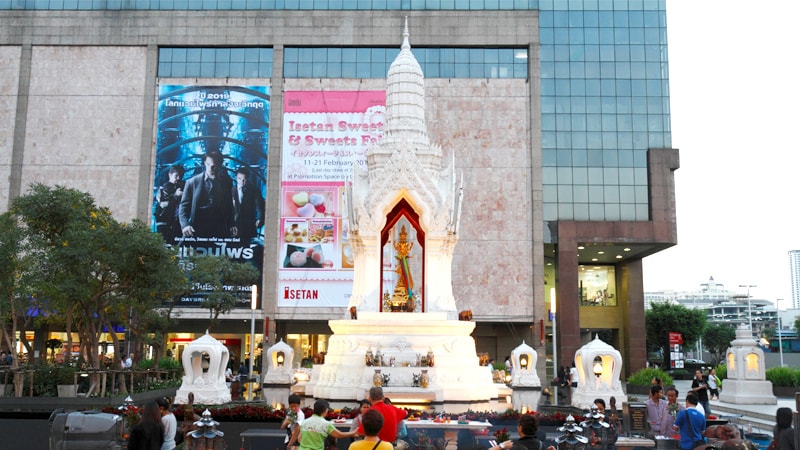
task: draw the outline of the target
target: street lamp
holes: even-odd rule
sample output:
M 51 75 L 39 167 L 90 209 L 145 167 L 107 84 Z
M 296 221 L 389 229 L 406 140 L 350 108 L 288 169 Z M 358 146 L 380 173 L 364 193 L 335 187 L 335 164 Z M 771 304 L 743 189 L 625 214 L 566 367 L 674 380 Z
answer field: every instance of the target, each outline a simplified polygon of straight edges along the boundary
M 250 342 L 249 374 L 248 380 L 251 382 L 250 393 L 250 399 L 252 402 L 254 394 L 252 384 L 255 353 L 255 313 L 258 295 L 257 290 L 257 285 L 253 284 L 251 288 L 251 319 Z
M 781 317 L 779 311 L 778 320 L 778 332 L 777 330 L 779 343 L 780 363 L 780 367 L 784 367 L 783 353 L 782 338 L 782 322 Z
M 551 310 L 552 316 L 553 349 L 553 380 L 557 379 L 558 375 L 557 352 L 557 341 L 556 318 L 556 290 L 553 286 L 550 291 Z M 556 404 L 558 403 L 558 387 L 557 383 L 554 387 L 554 391 Z
M 747 288 L 747 297 L 748 319 L 749 325 L 751 332 L 751 336 L 753 332 L 752 317 L 751 303 L 750 296 L 750 288 L 753 287 L 758 287 L 755 285 L 739 285 L 740 288 Z

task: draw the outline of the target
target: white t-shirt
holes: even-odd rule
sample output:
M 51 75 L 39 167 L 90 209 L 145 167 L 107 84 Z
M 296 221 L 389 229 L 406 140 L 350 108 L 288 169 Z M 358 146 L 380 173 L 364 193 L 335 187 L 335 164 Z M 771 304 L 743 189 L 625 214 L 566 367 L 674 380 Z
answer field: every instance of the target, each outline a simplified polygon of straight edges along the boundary
M 569 372 L 570 374 L 570 383 L 577 383 L 579 378 L 577 368 L 573 366 L 574 367 L 571 367 Z
M 161 420 L 164 427 L 164 441 L 161 447 L 161 450 L 172 450 L 176 448 L 176 443 L 175 438 L 177 430 L 177 420 L 174 414 L 169 413 L 162 416 Z
M 702 413 L 704 417 L 705 415 L 705 410 L 702 404 L 698 403 L 695 407 L 695 409 Z

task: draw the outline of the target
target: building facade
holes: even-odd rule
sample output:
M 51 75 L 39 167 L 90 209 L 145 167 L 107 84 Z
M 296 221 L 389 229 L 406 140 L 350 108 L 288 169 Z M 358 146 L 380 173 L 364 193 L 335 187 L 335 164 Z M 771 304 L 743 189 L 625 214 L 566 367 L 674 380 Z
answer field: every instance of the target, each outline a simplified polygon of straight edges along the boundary
M 800 309 L 800 250 L 790 250 L 788 253 L 790 270 L 791 292 L 791 309 Z
M 704 309 L 708 324 L 727 325 L 735 328 L 741 325 L 751 326 L 755 336 L 760 337 L 765 336 L 765 330 L 772 329 L 778 329 L 778 310 L 772 301 L 750 297 L 746 294 L 725 288 L 724 284 L 718 282 L 712 277 L 705 283 L 701 283 L 698 289 L 690 291 L 657 291 L 645 293 L 645 307 L 649 308 L 654 303 L 665 303 L 678 304 L 690 309 Z
M 246 247 L 263 274 L 257 316 L 265 347 L 282 337 L 306 359 L 325 352 L 329 320 L 345 317 L 350 276 L 340 193 L 349 170 L 372 139 L 381 139 L 379 114 L 361 104 L 367 98 L 380 98 L 389 64 L 397 54 L 404 20 L 407 16 L 411 43 L 425 75 L 428 132 L 463 177 L 464 206 L 451 279 L 458 309 L 472 311 L 477 349 L 499 360 L 524 340 L 539 351 L 542 376 L 551 350 L 552 318 L 558 320 L 559 364 L 568 364 L 577 349 L 596 333 L 622 352 L 626 372 L 645 366 L 644 323 L 643 258 L 677 243 L 673 172 L 679 165 L 677 150 L 671 148 L 665 0 L 382 1 L 152 0 L 93 1 L 89 0 L 0 1 L 0 174 L 0 210 L 35 181 L 88 191 L 120 220 L 141 219 L 156 226 L 154 199 L 171 166 L 180 163 L 189 175 L 203 171 L 203 152 L 211 145 L 225 155 L 224 167 L 234 180 L 237 168 L 246 165 L 262 195 L 263 221 Z M 249 348 L 249 304 L 229 314 L 217 331 L 237 355 Z M 169 338 L 177 348 L 203 332 L 207 314 L 188 304 L 181 305 L 182 323 Z M 207 110 L 175 126 L 197 98 L 235 102 L 241 109 Z M 319 128 L 311 116 L 338 119 Z M 298 250 L 310 250 L 309 259 L 290 258 Z

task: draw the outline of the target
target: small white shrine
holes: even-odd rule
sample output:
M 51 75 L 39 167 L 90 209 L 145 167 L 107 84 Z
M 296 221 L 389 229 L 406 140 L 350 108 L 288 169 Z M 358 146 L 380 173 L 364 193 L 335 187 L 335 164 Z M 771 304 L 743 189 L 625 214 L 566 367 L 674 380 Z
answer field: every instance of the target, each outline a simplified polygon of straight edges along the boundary
M 349 318 L 328 321 L 332 332 L 324 365 L 315 365 L 305 393 L 316 398 L 351 401 L 364 398 L 369 388 L 382 381 L 387 396 L 438 402 L 453 401 L 487 401 L 499 396 L 490 371 L 480 365 L 472 333 L 475 327 L 470 311 L 458 311 L 452 288 L 452 258 L 458 238 L 462 194 L 453 157 L 443 159 L 442 148 L 430 141 L 425 120 L 425 96 L 423 71 L 412 53 L 406 23 L 400 52 L 390 67 L 387 76 L 385 130 L 381 141 L 370 146 L 367 152 L 367 171 L 354 164 L 352 185 L 345 186 L 345 217 L 354 260 L 354 282 L 349 304 Z
M 765 374 L 764 351 L 758 347 L 750 329 L 747 325 L 743 324 L 736 329 L 736 338 L 732 342 L 726 353 L 727 369 L 727 378 L 724 383 L 725 388 L 720 394 L 720 401 L 738 404 L 777 404 L 777 399 L 772 392 L 772 383 L 766 380 Z
M 196 404 L 223 404 L 231 401 L 231 395 L 225 379 L 225 371 L 230 357 L 228 349 L 206 331 L 205 335 L 189 343 L 184 350 L 181 359 L 185 374 L 182 380 L 182 384 L 176 393 L 175 404 L 187 404 L 189 393 L 193 393 Z
M 618 401 L 624 401 L 627 397 L 622 388 L 620 380 L 622 365 L 622 360 L 620 352 L 601 340 L 598 335 L 592 341 L 582 347 L 576 352 L 574 361 L 579 374 L 578 387 L 572 392 L 572 406 L 584 409 L 589 409 L 596 398 L 602 398 L 609 405 L 611 397 L 615 397 Z
M 528 345 L 523 341 L 521 345 L 512 350 L 511 355 L 513 367 L 511 383 L 511 388 L 541 388 L 541 381 L 536 371 L 536 367 L 538 356 L 534 349 Z
M 292 368 L 294 356 L 294 350 L 281 339 L 279 342 L 269 348 L 266 353 L 266 372 L 263 379 L 263 384 L 272 385 L 290 385 L 292 382 Z

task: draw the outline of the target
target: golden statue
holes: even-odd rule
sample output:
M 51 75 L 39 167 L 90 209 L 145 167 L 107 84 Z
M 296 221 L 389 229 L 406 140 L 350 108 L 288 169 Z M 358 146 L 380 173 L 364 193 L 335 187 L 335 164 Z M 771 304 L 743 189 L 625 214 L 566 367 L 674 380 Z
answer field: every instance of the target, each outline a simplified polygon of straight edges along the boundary
M 410 253 L 414 243 L 408 241 L 408 234 L 405 225 L 402 225 L 399 235 L 399 239 L 394 243 L 394 248 L 397 253 L 397 265 L 395 270 L 398 274 L 398 278 L 391 299 L 391 311 L 402 311 L 413 312 L 416 305 L 413 299 L 413 290 L 414 286 L 409 264 Z

